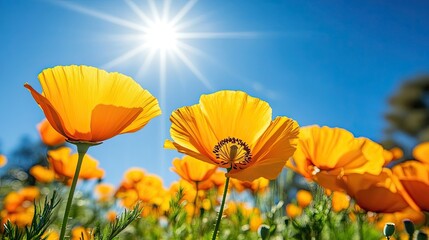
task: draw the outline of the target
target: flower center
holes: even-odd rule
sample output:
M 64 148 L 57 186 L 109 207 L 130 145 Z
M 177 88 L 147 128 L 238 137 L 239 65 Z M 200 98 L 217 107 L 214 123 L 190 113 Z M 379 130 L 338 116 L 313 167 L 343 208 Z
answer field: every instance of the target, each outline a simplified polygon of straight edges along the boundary
M 232 137 L 229 137 L 222 140 L 214 147 L 213 152 L 215 154 L 216 158 L 220 160 L 217 164 L 221 167 L 236 169 L 242 169 L 246 168 L 249 163 L 251 162 L 252 158 L 251 152 L 249 147 L 247 143 L 240 139 Z

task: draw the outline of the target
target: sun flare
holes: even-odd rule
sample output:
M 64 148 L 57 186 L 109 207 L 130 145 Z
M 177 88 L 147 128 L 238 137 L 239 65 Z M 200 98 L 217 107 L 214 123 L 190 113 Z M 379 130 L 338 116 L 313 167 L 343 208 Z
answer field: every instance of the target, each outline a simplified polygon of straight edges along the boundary
M 172 23 L 162 21 L 155 23 L 152 26 L 151 25 L 143 36 L 144 42 L 147 43 L 149 48 L 162 51 L 169 50 L 175 50 L 177 47 L 177 31 Z

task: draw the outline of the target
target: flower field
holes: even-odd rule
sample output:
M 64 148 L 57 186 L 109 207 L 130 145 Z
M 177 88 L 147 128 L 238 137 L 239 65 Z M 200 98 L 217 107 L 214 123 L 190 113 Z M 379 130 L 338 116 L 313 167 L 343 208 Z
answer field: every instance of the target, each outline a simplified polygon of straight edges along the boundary
M 429 208 L 429 143 L 423 142 L 412 149 L 413 158 L 403 162 L 403 150 L 399 148 L 385 149 L 382 145 L 364 137 L 356 137 L 346 129 L 315 125 L 301 126 L 293 119 L 283 116 L 273 116 L 269 103 L 240 91 L 224 90 L 200 96 L 199 103 L 177 109 L 170 114 L 170 137 L 164 144 L 165 151 L 177 151 L 177 157 L 171 160 L 170 170 L 177 174 L 179 180 L 166 186 L 161 177 L 146 171 L 143 166 L 129 166 L 120 184 L 116 186 L 103 181 L 106 172 L 90 154 L 91 148 L 103 148 L 102 142 L 121 134 L 137 132 L 162 113 L 157 99 L 131 78 L 120 73 L 110 73 L 94 67 L 71 65 L 45 69 L 39 76 L 42 94 L 28 84 L 24 84 L 47 118 L 36 126 L 47 151 L 40 164 L 32 166 L 27 173 L 17 171 L 14 176 L 30 175 L 34 182 L 17 178 L 2 179 L 0 195 L 0 234 L 3 239 L 244 239 L 427 239 L 427 212 Z M 0 167 L 7 165 L 7 156 L 0 155 Z

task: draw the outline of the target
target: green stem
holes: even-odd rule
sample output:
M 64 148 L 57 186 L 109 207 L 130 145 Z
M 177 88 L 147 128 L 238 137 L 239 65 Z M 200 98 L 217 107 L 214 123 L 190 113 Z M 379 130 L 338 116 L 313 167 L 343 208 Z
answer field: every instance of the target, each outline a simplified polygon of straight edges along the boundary
M 198 181 L 195 181 L 196 187 L 196 193 L 194 201 L 193 205 L 194 203 L 194 213 L 193 216 L 194 214 L 194 218 L 197 212 L 197 207 L 198 191 Z
M 78 155 L 78 160 L 75 172 L 70 190 L 64 215 L 62 223 L 60 236 L 60 240 L 63 240 L 65 236 L 65 233 L 69 215 L 72 201 L 74 193 L 76 187 L 79 174 L 83 160 L 84 156 L 91 145 L 92 144 L 86 143 L 75 143 L 77 147 Z
M 221 204 L 217 219 L 214 231 L 212 236 L 212 240 L 214 240 L 216 239 L 220 224 L 223 213 L 225 201 L 228 189 L 229 181 L 230 177 L 226 177 L 225 185 L 223 195 Z M 231 169 L 228 169 L 228 173 L 229 171 Z
M 363 240 L 364 239 L 363 226 L 363 213 L 359 212 L 357 214 L 357 218 L 358 222 L 357 220 L 358 228 L 359 240 Z

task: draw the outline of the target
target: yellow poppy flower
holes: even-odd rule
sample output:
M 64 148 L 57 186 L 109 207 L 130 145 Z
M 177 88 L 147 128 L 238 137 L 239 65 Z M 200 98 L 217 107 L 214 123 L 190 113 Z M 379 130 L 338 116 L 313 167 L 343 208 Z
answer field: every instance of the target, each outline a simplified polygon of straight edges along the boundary
M 332 206 L 332 210 L 335 212 L 339 212 L 346 209 L 350 206 L 350 195 L 349 197 L 346 193 L 335 191 L 332 194 L 331 202 Z
M 425 215 L 423 212 L 415 210 L 415 209 L 409 207 L 407 208 L 397 212 L 385 214 L 382 214 L 378 219 L 378 220 L 375 225 L 378 229 L 382 230 L 384 226 L 387 222 L 393 222 L 398 227 L 398 231 L 404 231 L 404 227 L 403 220 L 407 219 L 411 220 L 414 224 L 418 224 L 419 225 L 425 222 Z M 402 239 L 408 239 L 408 235 L 406 238 L 399 238 Z
M 287 162 L 287 166 L 310 180 L 314 180 L 322 186 L 329 189 L 337 191 L 343 190 L 341 179 L 342 176 L 353 173 L 362 173 L 379 174 L 385 161 L 384 149 L 380 145 L 365 138 L 356 138 L 349 132 L 340 128 L 334 128 L 314 126 L 301 127 L 298 147 L 290 161 Z
M 308 206 L 312 202 L 313 198 L 312 194 L 309 191 L 301 189 L 302 190 L 298 190 L 296 196 L 297 204 L 302 208 L 304 208 Z
M 2 226 L 9 220 L 13 223 L 20 227 L 23 227 L 30 224 L 33 218 L 34 214 L 34 206 L 33 202 L 40 196 L 40 192 L 38 188 L 33 186 L 21 188 L 18 192 L 10 192 L 4 197 L 3 202 L 3 208 L 0 212 L 0 222 Z
M 116 72 L 111 73 L 92 67 L 71 65 L 73 66 L 58 66 L 44 70 L 38 76 L 43 91 L 41 95 L 27 83 L 24 85 L 31 93 L 33 97 L 40 106 L 49 122 L 55 130 L 70 141 L 77 142 L 100 142 L 123 133 L 135 132 L 143 127 L 153 118 L 161 114 L 157 99 L 128 76 Z
M 292 219 L 299 217 L 302 214 L 303 210 L 302 208 L 292 203 L 288 204 L 287 204 L 285 208 L 286 210 L 286 215 Z
M 104 202 L 108 201 L 112 199 L 115 193 L 115 187 L 111 184 L 104 183 L 100 183 L 95 186 L 95 192 L 97 197 L 99 201 Z
M 185 155 L 182 159 L 176 158 L 172 161 L 173 167 L 171 170 L 177 173 L 180 177 L 189 182 L 193 184 L 202 182 L 207 180 L 213 175 L 217 168 L 217 166 L 203 162 L 194 158 L 190 156 Z
M 415 159 L 420 161 L 422 162 L 429 163 L 429 142 L 425 142 L 418 144 L 413 150 L 413 155 Z
M 199 104 L 183 107 L 174 111 L 170 118 L 172 123 L 170 133 L 173 141 L 166 141 L 165 147 L 175 149 L 180 152 L 219 167 L 230 169 L 226 176 L 246 181 L 251 181 L 262 176 L 268 179 L 275 179 L 282 169 L 287 160 L 295 151 L 299 128 L 296 122 L 286 117 L 278 117 L 272 121 L 272 111 L 268 103 L 257 98 L 252 97 L 241 91 L 220 91 L 215 93 L 201 96 Z
M 429 211 L 429 199 L 427 196 L 429 189 L 429 165 L 421 162 L 415 161 L 408 161 L 397 165 L 392 168 L 393 173 L 397 176 L 399 180 L 402 184 L 407 192 L 420 208 L 425 211 Z
M 6 156 L 0 154 L 0 167 L 2 167 L 6 165 L 7 164 L 7 160 Z
M 269 180 L 261 177 L 251 182 L 247 181 L 242 181 L 235 179 L 231 179 L 232 186 L 236 191 L 240 193 L 246 190 L 250 190 L 252 194 L 256 194 L 260 193 L 261 194 L 268 190 L 269 184 Z
M 52 182 L 55 178 L 55 173 L 52 169 L 46 168 L 40 165 L 36 165 L 30 168 L 30 174 L 39 182 L 44 183 L 48 183 Z
M 76 169 L 78 158 L 78 154 L 76 153 L 72 154 L 70 148 L 66 147 L 62 147 L 55 150 L 48 151 L 48 160 L 54 170 L 58 175 L 70 178 L 73 178 Z M 90 155 L 86 154 L 83 159 L 81 171 L 79 173 L 79 179 L 98 179 L 103 178 L 105 170 L 98 168 L 98 161 L 91 157 Z
M 58 240 L 60 236 L 59 237 L 59 233 L 51 229 L 47 231 L 42 235 L 42 239 L 49 240 Z
M 39 134 L 43 143 L 48 146 L 56 146 L 62 144 L 66 141 L 65 137 L 56 131 L 49 122 L 46 118 L 36 126 L 39 132 Z
M 89 240 L 91 239 L 91 229 L 87 228 L 85 228 L 82 226 L 77 226 L 72 229 L 72 236 L 71 240 Z M 83 235 L 83 239 L 82 238 Z
M 343 178 L 346 186 L 346 191 L 349 196 L 352 197 L 361 208 L 369 211 L 381 213 L 391 213 L 399 211 L 409 207 L 419 210 L 419 208 L 406 191 L 398 179 L 389 168 L 383 168 L 383 170 L 379 175 L 365 174 L 349 174 Z
M 111 210 L 109 210 L 106 214 L 106 218 L 109 222 L 113 222 L 115 221 L 117 217 L 117 213 L 115 211 Z

